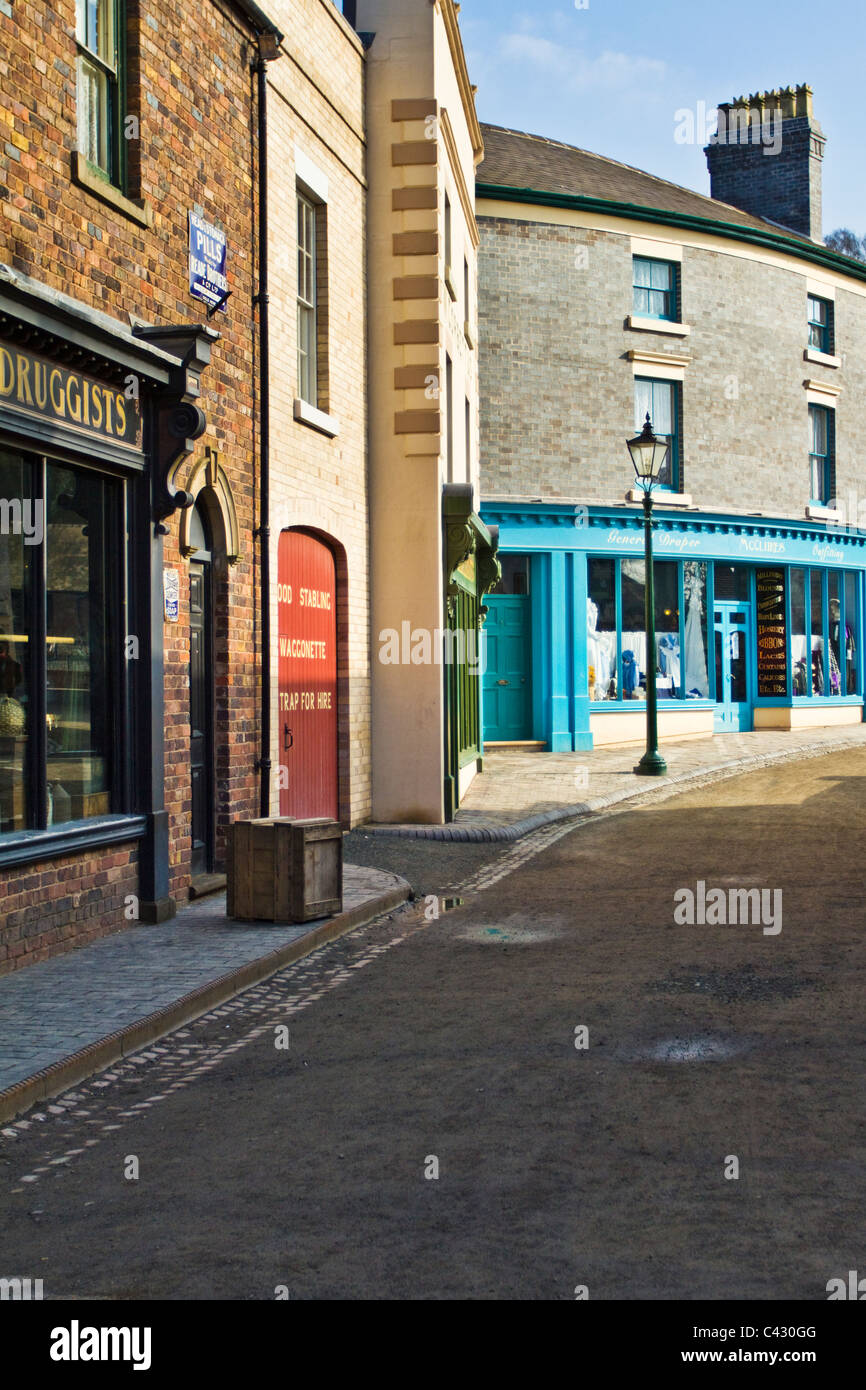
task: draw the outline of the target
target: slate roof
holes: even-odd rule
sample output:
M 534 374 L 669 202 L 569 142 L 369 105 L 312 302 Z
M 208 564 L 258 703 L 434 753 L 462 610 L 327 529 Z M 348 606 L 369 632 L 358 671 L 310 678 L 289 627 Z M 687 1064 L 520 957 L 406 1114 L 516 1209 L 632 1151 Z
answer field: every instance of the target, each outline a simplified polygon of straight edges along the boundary
M 644 206 L 653 210 L 680 213 L 738 224 L 744 227 L 784 234 L 812 246 L 817 245 L 811 239 L 777 224 L 742 211 L 731 205 L 685 188 L 631 166 L 549 138 L 482 123 L 485 156 L 477 171 L 477 182 L 555 193 L 570 194 Z

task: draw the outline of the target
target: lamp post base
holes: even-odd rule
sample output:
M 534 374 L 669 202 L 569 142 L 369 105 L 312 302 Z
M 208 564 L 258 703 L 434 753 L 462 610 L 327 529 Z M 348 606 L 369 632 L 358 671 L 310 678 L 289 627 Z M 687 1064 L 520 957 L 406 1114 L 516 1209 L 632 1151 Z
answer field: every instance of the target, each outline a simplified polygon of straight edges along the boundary
M 667 765 L 664 759 L 658 751 L 654 750 L 645 753 L 637 766 L 633 770 L 636 775 L 653 776 L 664 776 L 667 772 Z

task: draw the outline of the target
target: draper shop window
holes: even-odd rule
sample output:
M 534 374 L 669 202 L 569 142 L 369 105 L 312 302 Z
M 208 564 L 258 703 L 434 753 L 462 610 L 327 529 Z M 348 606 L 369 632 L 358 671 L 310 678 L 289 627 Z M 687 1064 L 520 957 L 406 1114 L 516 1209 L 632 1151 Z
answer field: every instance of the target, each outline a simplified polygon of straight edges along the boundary
M 808 348 L 827 354 L 832 354 L 834 350 L 833 341 L 833 302 L 809 295 L 807 299 L 808 327 Z
M 810 447 L 810 502 L 825 506 L 832 498 L 835 486 L 834 473 L 834 412 L 825 406 L 809 405 Z
M 125 101 L 125 0 L 76 0 L 76 33 L 78 60 L 77 90 L 78 140 L 80 154 L 111 183 L 121 189 L 125 183 L 123 124 Z
M 801 698 L 853 696 L 858 695 L 857 650 L 860 621 L 857 598 L 856 576 L 851 572 L 793 569 L 791 573 L 791 650 L 793 695 Z
M 857 605 L 856 575 L 849 571 L 844 573 L 843 598 L 843 606 L 841 614 L 837 617 L 830 606 L 830 629 L 831 641 L 835 641 L 839 652 L 844 674 L 844 693 L 855 696 L 858 692 L 857 667 L 857 654 L 859 639 L 859 627 Z
M 589 697 L 595 701 L 619 700 L 617 644 L 617 618 L 616 561 L 612 559 L 589 559 L 589 594 L 587 608 L 587 649 Z
M 679 425 L 680 405 L 680 387 L 678 383 L 644 378 L 635 378 L 635 408 L 634 415 L 635 429 L 638 433 L 642 430 L 648 413 L 656 436 L 667 439 L 670 447 L 657 485 L 662 488 L 674 491 L 680 491 L 681 467 Z
M 299 193 L 297 197 L 298 290 L 297 313 L 298 366 L 298 396 L 313 407 L 318 407 L 318 363 L 317 358 L 318 314 L 317 291 L 318 286 L 317 263 L 317 214 L 315 205 Z
M 678 268 L 676 263 L 635 256 L 633 260 L 633 314 L 671 321 L 677 321 L 677 276 Z
M 118 480 L 28 455 L 0 454 L 0 496 L 22 498 L 24 517 L 33 519 L 42 543 L 29 545 L 27 533 L 0 536 L 0 831 L 43 828 L 66 821 L 91 818 L 117 809 L 117 792 L 122 639 L 120 626 L 123 562 L 122 485 Z
M 589 560 L 589 595 L 587 609 L 587 648 L 589 696 L 593 701 L 645 700 L 648 656 L 645 629 L 645 567 L 643 559 L 624 559 L 620 561 L 599 558 Z M 677 562 L 654 561 L 654 579 L 656 638 L 655 662 L 659 698 L 680 698 L 682 694 L 682 673 L 680 623 L 680 568 Z M 705 625 L 704 618 L 704 680 L 706 684 Z

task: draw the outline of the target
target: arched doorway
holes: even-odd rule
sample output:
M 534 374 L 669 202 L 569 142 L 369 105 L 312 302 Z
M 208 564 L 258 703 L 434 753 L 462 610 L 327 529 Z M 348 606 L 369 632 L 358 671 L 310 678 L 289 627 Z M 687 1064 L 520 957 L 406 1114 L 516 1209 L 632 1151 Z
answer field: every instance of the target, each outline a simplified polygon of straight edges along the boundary
M 283 531 L 279 538 L 278 560 L 279 676 L 279 780 L 281 816 L 339 818 L 336 575 L 335 558 L 329 547 L 316 537 L 297 531 Z
M 190 513 L 188 538 L 192 552 L 189 565 L 190 679 L 190 704 L 189 708 L 191 791 L 191 876 L 196 877 L 212 873 L 214 868 L 215 832 L 215 794 L 213 636 L 213 552 L 211 527 L 203 507 L 197 504 Z

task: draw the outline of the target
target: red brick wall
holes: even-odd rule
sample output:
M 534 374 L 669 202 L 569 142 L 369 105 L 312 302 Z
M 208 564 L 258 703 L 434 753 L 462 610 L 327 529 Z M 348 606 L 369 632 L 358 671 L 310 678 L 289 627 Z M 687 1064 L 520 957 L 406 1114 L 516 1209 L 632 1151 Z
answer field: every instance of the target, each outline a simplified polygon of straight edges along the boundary
M 125 913 L 135 908 L 127 899 L 138 894 L 137 847 L 119 844 L 107 851 L 22 866 L 3 875 L 3 924 L 0 933 L 0 977 L 25 965 L 42 960 L 130 925 Z
M 254 526 L 256 319 L 252 304 L 256 270 L 253 246 L 255 203 L 253 45 L 240 17 L 213 0 L 127 0 L 130 47 L 129 113 L 138 117 L 141 138 L 129 147 L 129 196 L 144 199 L 152 211 L 153 226 L 145 228 L 74 183 L 70 173 L 76 140 L 75 0 L 14 0 L 11 18 L 0 10 L 0 261 L 127 323 L 128 312 L 155 324 L 205 323 L 205 305 L 188 294 L 188 211 L 195 206 L 227 233 L 230 297 L 226 311 L 209 321 L 222 334 L 202 379 L 201 403 L 209 424 L 194 456 L 182 466 L 176 484 L 184 487 L 207 446 L 218 449 L 231 484 L 240 527 L 241 555 L 235 567 L 217 566 L 215 644 L 217 790 L 220 856 L 227 820 L 257 812 L 257 782 L 254 768 L 259 730 L 256 647 L 258 642 Z M 54 867 L 40 864 L 0 878 L 1 911 L 15 915 L 23 909 L 9 882 L 21 883 L 29 914 L 44 912 L 50 942 L 37 946 L 38 932 L 11 937 L 18 927 L 0 927 L 0 941 L 15 944 L 13 959 L 124 926 L 122 907 L 102 875 L 119 866 L 113 851 L 65 860 Z M 166 804 L 171 822 L 171 893 L 181 904 L 188 896 L 190 851 L 188 565 L 180 553 L 178 516 L 168 521 L 164 560 L 181 574 L 180 622 L 165 625 Z M 86 919 L 62 885 L 67 880 L 88 906 Z

